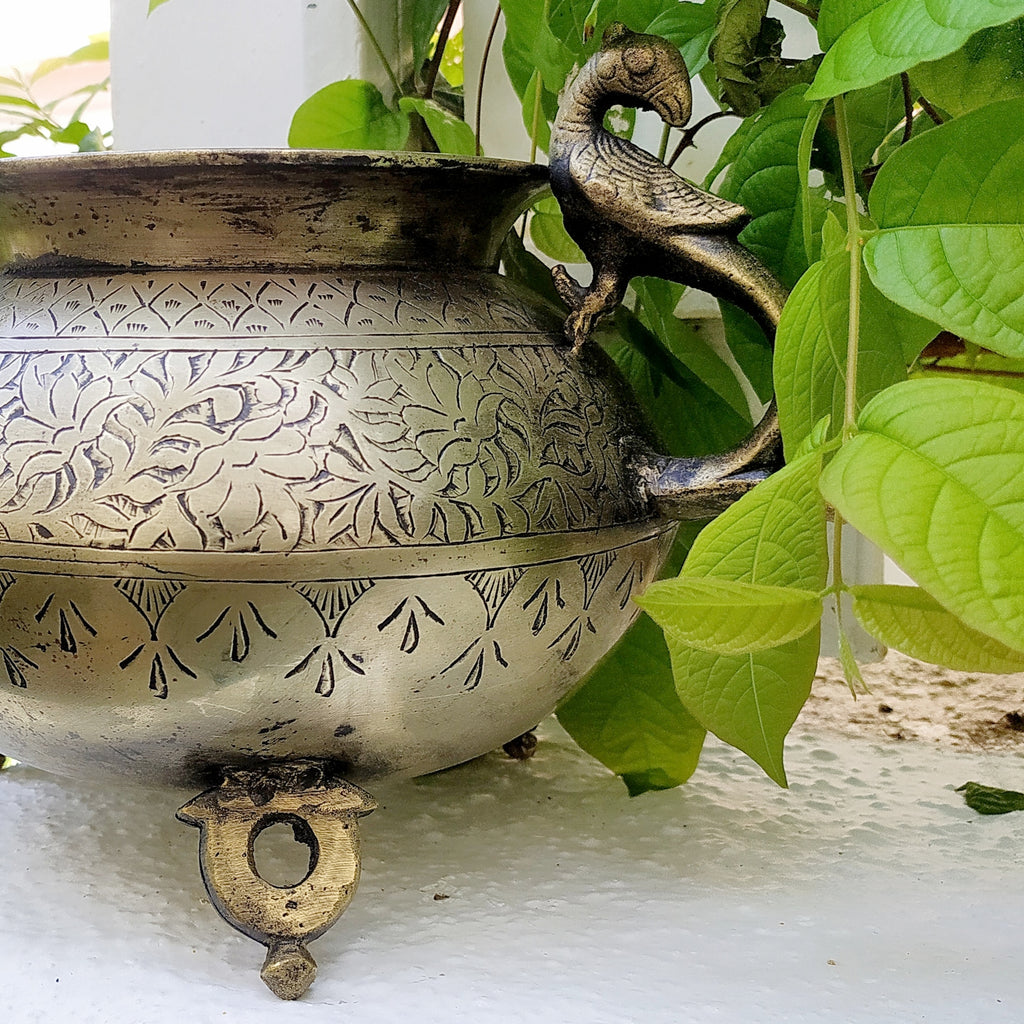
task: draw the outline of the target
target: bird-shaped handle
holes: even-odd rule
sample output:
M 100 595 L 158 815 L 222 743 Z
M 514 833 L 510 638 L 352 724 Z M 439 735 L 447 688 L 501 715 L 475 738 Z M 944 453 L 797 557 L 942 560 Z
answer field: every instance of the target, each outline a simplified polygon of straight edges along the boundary
M 632 277 L 656 276 L 700 289 L 740 306 L 753 316 L 772 341 L 787 293 L 782 284 L 736 237 L 750 218 L 744 209 L 690 184 L 650 154 L 603 129 L 604 116 L 612 105 L 620 104 L 654 110 L 671 126 L 684 127 L 691 113 L 690 77 L 678 48 L 656 36 L 635 33 L 616 23 L 605 32 L 601 48 L 586 64 L 565 92 L 552 130 L 550 152 L 551 187 L 563 211 L 565 226 L 593 267 L 592 284 L 583 288 L 560 266 L 553 269 L 554 284 L 570 310 L 565 329 L 575 351 L 584 344 L 598 319 L 618 306 Z M 723 510 L 782 463 L 782 447 L 774 401 L 752 433 L 732 451 L 703 458 L 647 457 L 638 468 L 648 494 L 663 513 L 679 519 L 707 518 Z

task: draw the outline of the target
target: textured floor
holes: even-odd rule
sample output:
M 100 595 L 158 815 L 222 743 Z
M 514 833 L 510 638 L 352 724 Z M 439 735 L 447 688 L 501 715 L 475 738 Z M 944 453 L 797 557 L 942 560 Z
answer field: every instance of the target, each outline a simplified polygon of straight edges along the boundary
M 1024 789 L 1024 756 L 950 753 L 917 742 L 878 746 L 864 740 L 797 734 L 789 748 L 790 791 L 777 790 L 736 753 L 715 744 L 688 788 L 629 800 L 621 786 L 548 724 L 537 757 L 523 764 L 495 755 L 431 778 L 377 787 L 381 809 L 365 821 L 365 866 L 359 895 L 337 928 L 312 945 L 321 975 L 301 1005 L 276 1002 L 257 978 L 262 949 L 225 926 L 205 900 L 196 868 L 196 832 L 174 821 L 174 809 L 190 794 L 133 790 L 64 781 L 21 767 L 0 776 L 4 882 L 0 899 L 0 1017 L 6 1024 L 73 1019 L 78 1024 L 331 1021 L 574 1024 L 725 1022 L 1017 1022 L 1024 1016 L 1022 851 L 1024 813 L 984 819 L 965 807 L 953 787 L 969 779 Z

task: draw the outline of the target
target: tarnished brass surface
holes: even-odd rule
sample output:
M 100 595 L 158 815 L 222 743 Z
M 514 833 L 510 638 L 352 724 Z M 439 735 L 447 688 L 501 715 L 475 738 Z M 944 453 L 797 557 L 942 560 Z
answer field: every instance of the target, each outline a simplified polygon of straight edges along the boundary
M 309 757 L 331 760 L 353 780 L 432 771 L 495 748 L 533 727 L 614 643 L 635 616 L 631 596 L 657 574 L 674 526 L 649 508 L 635 464 L 645 445 L 638 416 L 609 362 L 596 351 L 573 356 L 564 344 L 558 315 L 492 271 L 498 242 L 516 212 L 544 185 L 542 169 L 498 162 L 354 154 L 197 153 L 88 156 L 0 163 L 0 206 L 12 259 L 0 286 L 0 749 L 50 771 L 203 785 L 224 766 L 249 767 Z
M 282 999 L 296 999 L 304 993 L 315 978 L 316 964 L 304 944 L 320 936 L 335 923 L 353 899 L 360 873 L 358 819 L 377 807 L 372 798 L 356 786 L 333 777 L 329 769 L 319 762 L 296 762 L 255 771 L 228 773 L 223 783 L 189 802 L 178 811 L 179 820 L 200 828 L 200 862 L 203 879 L 212 902 L 227 922 L 269 949 L 260 977 Z M 310 866 L 305 878 L 290 886 L 274 886 L 260 876 L 254 856 L 254 843 L 265 828 L 280 822 L 292 825 L 297 840 L 310 848 Z
M 650 274 L 702 289 L 746 309 L 772 338 L 787 293 L 778 280 L 735 238 L 749 219 L 744 209 L 691 185 L 651 155 L 603 128 L 603 118 L 612 103 L 654 109 L 670 126 L 683 127 L 692 111 L 689 75 L 678 48 L 657 37 L 634 33 L 619 23 L 606 31 L 602 48 L 587 63 L 565 93 L 551 134 L 551 184 L 563 210 L 566 228 L 593 264 L 593 282 L 584 289 L 560 266 L 553 271 L 555 284 L 571 311 L 564 329 L 575 350 L 583 346 L 596 321 L 619 304 L 632 277 Z M 641 472 L 649 493 L 666 515 L 697 519 L 716 515 L 782 463 L 781 441 L 774 404 L 753 433 L 733 451 L 706 459 L 651 459 Z

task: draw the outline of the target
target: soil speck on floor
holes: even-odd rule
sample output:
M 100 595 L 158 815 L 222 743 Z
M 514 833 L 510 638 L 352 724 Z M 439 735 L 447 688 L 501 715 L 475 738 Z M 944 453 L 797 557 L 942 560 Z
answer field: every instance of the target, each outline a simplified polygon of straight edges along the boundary
M 861 666 L 869 692 L 854 699 L 844 679 L 838 659 L 821 658 L 810 697 L 801 714 L 799 723 L 809 728 L 839 732 L 845 735 L 896 742 L 914 740 L 965 750 L 1000 750 L 1024 752 L 1024 673 L 1004 675 L 958 672 L 920 662 L 892 651 L 879 663 Z

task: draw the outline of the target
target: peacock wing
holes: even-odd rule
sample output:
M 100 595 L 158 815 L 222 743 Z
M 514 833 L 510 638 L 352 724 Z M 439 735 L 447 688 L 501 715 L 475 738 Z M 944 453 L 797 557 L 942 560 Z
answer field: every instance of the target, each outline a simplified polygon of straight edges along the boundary
M 633 232 L 643 234 L 643 225 L 669 232 L 705 232 L 720 231 L 735 234 L 750 220 L 749 215 L 743 207 L 711 194 L 686 181 L 652 155 L 623 139 L 601 131 L 592 145 L 571 153 L 568 171 L 586 198 L 601 215 Z

